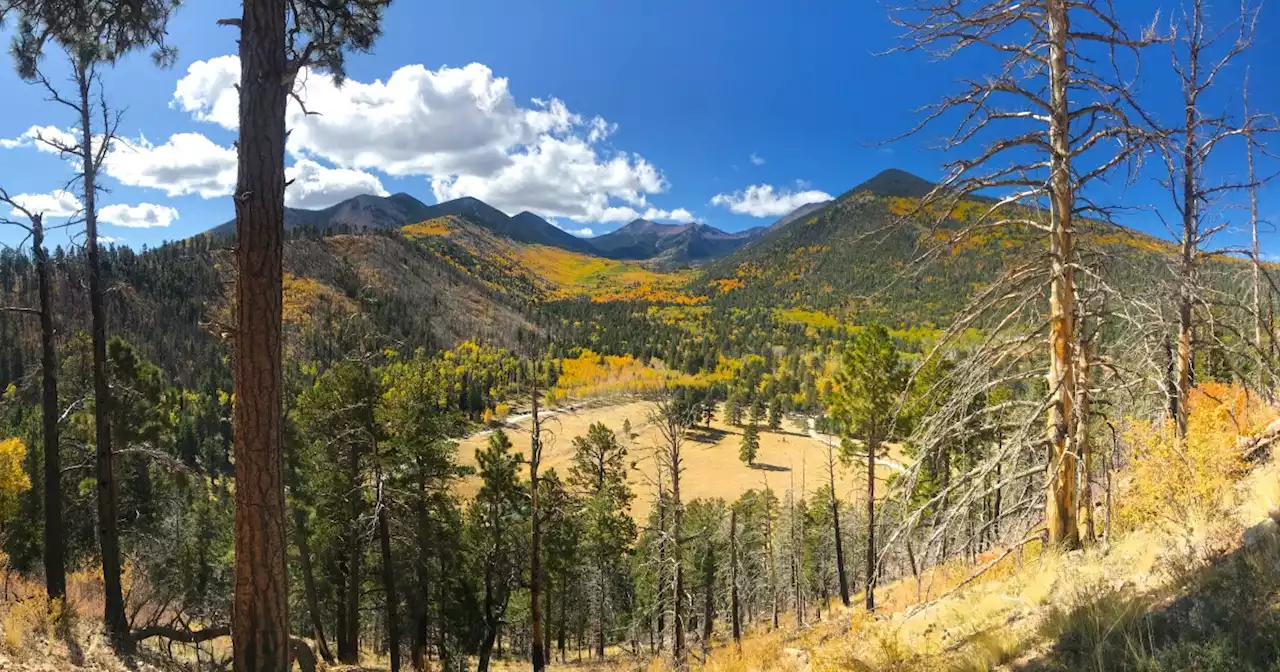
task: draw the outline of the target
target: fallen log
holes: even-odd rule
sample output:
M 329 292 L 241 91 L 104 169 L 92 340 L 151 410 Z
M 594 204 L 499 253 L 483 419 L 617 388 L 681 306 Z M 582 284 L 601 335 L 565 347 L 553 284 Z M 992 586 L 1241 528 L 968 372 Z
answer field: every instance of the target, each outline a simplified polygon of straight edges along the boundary
M 1265 458 L 1272 444 L 1280 440 L 1280 418 L 1271 423 L 1255 436 L 1241 437 L 1237 440 L 1237 446 L 1242 457 L 1247 461 L 1255 461 Z
M 132 632 L 134 642 L 139 642 L 152 638 L 163 638 L 175 642 L 190 644 L 198 644 L 222 637 L 230 636 L 231 630 L 229 626 L 223 626 L 193 630 L 187 630 L 163 626 L 151 626 Z M 316 656 L 308 642 L 300 637 L 290 636 L 293 662 L 297 663 L 301 672 L 316 672 L 318 665 Z

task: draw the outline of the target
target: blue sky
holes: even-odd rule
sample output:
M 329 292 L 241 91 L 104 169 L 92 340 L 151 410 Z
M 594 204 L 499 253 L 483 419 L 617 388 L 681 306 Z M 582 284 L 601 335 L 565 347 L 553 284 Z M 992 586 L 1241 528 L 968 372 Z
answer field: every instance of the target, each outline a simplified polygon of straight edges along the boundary
M 912 126 L 916 109 L 955 89 L 955 78 L 976 73 L 981 60 L 930 61 L 921 55 L 877 55 L 896 43 L 882 3 L 853 0 L 798 2 L 727 0 L 618 2 L 481 0 L 455 1 L 396 0 L 374 53 L 351 58 L 348 87 L 337 91 L 320 75 L 308 80 L 307 98 L 321 114 L 293 132 L 290 161 L 298 185 L 291 189 L 291 205 L 322 207 L 359 191 L 407 192 L 426 202 L 461 195 L 475 195 L 513 214 L 527 207 L 571 231 L 600 234 L 640 215 L 671 221 L 693 218 L 730 230 L 769 223 L 792 207 L 825 194 L 837 195 L 886 168 L 898 167 L 935 180 L 946 156 L 929 149 L 944 127 L 887 147 L 876 144 Z M 176 68 L 160 71 L 141 53 L 105 73 L 109 101 L 125 111 L 121 132 L 131 140 L 107 173 L 103 234 L 133 247 L 186 237 L 232 218 L 228 180 L 233 183 L 234 99 L 226 85 L 236 77 L 234 30 L 214 26 L 217 19 L 238 13 L 238 2 L 187 0 L 171 24 L 172 41 L 180 51 Z M 35 126 L 51 134 L 72 124 L 63 111 L 3 66 L 0 81 L 6 104 L 0 114 L 0 183 L 12 194 L 50 194 L 67 180 L 71 167 L 22 136 Z M 1225 77 L 1216 103 L 1233 104 L 1246 64 L 1252 68 L 1254 107 L 1280 111 L 1279 10 L 1267 8 L 1255 50 Z M 1146 56 L 1142 89 L 1155 109 L 1168 112 L 1177 92 L 1167 74 L 1168 51 L 1159 47 Z M 1105 197 L 1133 206 L 1166 206 L 1166 196 L 1147 174 L 1136 186 L 1108 190 Z M 1124 18 L 1135 25 L 1161 9 L 1167 20 L 1174 2 L 1124 1 Z M 1242 154 L 1233 148 L 1223 152 L 1213 169 L 1224 175 L 1243 172 Z M 1134 212 L 1125 222 L 1160 234 L 1158 217 Z M 1280 196 L 1263 193 L 1264 216 L 1280 220 Z M 1237 4 L 1217 0 L 1221 20 L 1231 19 Z M 1280 235 L 1268 234 L 1263 245 L 1280 255 Z M 53 54 L 45 64 L 56 78 L 65 73 Z M 1241 244 L 1239 232 L 1227 232 L 1222 244 Z M 0 230 L 0 241 L 13 242 L 13 232 Z M 40 201 L 56 209 L 58 197 Z

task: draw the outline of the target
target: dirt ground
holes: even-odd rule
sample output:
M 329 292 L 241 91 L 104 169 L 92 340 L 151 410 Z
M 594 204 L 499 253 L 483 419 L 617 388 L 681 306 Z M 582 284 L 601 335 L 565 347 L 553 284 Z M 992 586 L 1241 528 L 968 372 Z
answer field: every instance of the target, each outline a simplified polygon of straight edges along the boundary
M 823 438 L 811 438 L 801 418 L 787 418 L 778 432 L 761 427 L 759 452 L 754 467 L 749 467 L 739 459 L 742 428 L 727 425 L 718 412 L 709 429 L 699 428 L 691 433 L 684 449 L 685 472 L 681 483 L 682 497 L 686 502 L 700 498 L 722 498 L 731 502 L 746 490 L 772 487 L 781 499 L 793 485 L 798 492 L 812 493 L 826 482 L 827 449 Z M 646 520 L 656 497 L 655 462 L 652 454 L 660 439 L 657 430 L 646 418 L 654 406 L 649 402 L 631 401 L 618 404 L 557 413 L 543 424 L 553 437 L 544 440 L 543 468 L 553 468 L 564 477 L 571 466 L 572 438 L 585 435 L 591 423 L 602 422 L 621 436 L 624 419 L 629 419 L 636 437 L 629 442 L 629 459 L 634 464 L 630 478 L 636 497 L 631 512 L 637 520 Z M 849 466 L 837 466 L 837 492 L 846 501 L 865 493 L 866 461 L 855 459 Z M 517 450 L 528 454 L 530 419 L 521 416 L 506 430 Z M 459 448 L 459 462 L 475 466 L 474 454 L 488 439 L 488 431 L 463 440 Z M 890 465 L 877 465 L 877 494 L 886 491 L 885 482 L 895 471 Z M 464 492 L 469 495 L 478 485 L 474 478 L 463 485 Z M 900 458 L 891 450 L 890 459 Z

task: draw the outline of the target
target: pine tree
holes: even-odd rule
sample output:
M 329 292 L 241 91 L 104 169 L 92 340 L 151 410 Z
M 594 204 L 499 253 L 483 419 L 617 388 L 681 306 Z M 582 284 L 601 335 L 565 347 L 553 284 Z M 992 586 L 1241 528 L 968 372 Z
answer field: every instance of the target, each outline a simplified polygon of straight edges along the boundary
M 759 435 L 757 426 L 753 423 L 747 426 L 743 431 L 740 448 L 739 459 L 749 466 L 754 466 L 759 449 Z
M 571 487 L 583 496 L 583 548 L 596 581 L 593 608 L 596 618 L 597 656 L 603 658 L 605 652 L 608 620 L 617 597 L 612 590 L 618 579 L 617 572 L 636 535 L 636 526 L 629 514 L 630 504 L 634 497 L 627 480 L 629 466 L 626 461 L 627 451 L 618 441 L 614 433 L 601 423 L 593 423 L 585 437 L 576 437 L 573 442 L 573 461 L 568 480 Z
M 867 452 L 867 498 L 868 534 L 866 568 L 866 608 L 873 612 L 876 566 L 875 519 L 875 462 L 882 444 L 893 435 L 898 421 L 896 408 L 907 382 L 907 375 L 894 344 L 886 329 L 879 325 L 871 325 L 858 334 L 842 357 L 842 367 L 835 377 L 840 386 L 832 399 L 832 411 L 854 438 L 860 439 Z M 846 450 L 852 442 L 845 442 Z

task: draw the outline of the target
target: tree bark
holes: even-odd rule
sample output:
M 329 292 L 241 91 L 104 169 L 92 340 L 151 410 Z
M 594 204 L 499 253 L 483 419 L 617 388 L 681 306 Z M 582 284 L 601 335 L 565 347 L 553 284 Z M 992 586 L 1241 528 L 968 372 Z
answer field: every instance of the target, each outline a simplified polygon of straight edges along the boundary
M 91 115 L 91 89 L 93 77 L 91 66 L 82 59 L 77 59 L 75 76 L 78 87 L 81 137 L 80 141 L 83 183 L 91 328 L 96 460 L 97 497 L 99 541 L 102 560 L 105 600 L 104 619 L 113 648 L 122 653 L 133 653 L 135 646 L 129 630 L 121 586 L 121 565 L 118 530 L 118 486 L 115 478 L 112 439 L 110 422 L 112 407 L 109 383 L 107 378 L 105 310 L 103 304 L 104 289 L 101 274 L 100 244 L 97 229 L 96 194 L 97 162 Z
M 1073 222 L 1074 204 L 1074 178 L 1071 171 L 1070 104 L 1068 96 L 1070 46 L 1068 42 L 1069 22 L 1066 0 L 1047 0 L 1045 6 L 1049 47 L 1050 110 L 1049 135 L 1051 150 L 1050 194 L 1051 198 L 1050 229 L 1051 282 L 1050 289 L 1050 361 L 1048 384 L 1052 397 L 1047 424 L 1050 452 L 1049 468 L 1051 472 L 1046 494 L 1046 521 L 1051 544 L 1070 549 L 1079 547 L 1076 482 L 1077 458 L 1072 442 L 1074 435 L 1076 384 L 1074 348 L 1077 318 L 1074 275 L 1075 247 Z
M 44 446 L 44 508 L 45 522 L 43 555 L 47 593 L 50 599 L 64 599 L 66 594 L 65 547 L 62 508 L 58 396 L 57 386 L 58 376 L 49 259 L 44 243 L 43 214 L 32 217 L 32 246 L 38 283 L 41 338 L 42 400 L 42 419 Z
M 239 54 L 241 70 L 239 105 L 238 175 L 235 202 L 237 229 L 236 335 L 233 369 L 236 399 L 233 422 L 236 469 L 235 544 L 235 582 L 233 616 L 234 669 L 238 672 L 286 672 L 289 666 L 288 609 L 282 469 L 282 376 L 281 345 L 284 190 L 285 116 L 289 82 L 286 60 L 286 0 L 245 0 L 240 28 Z

